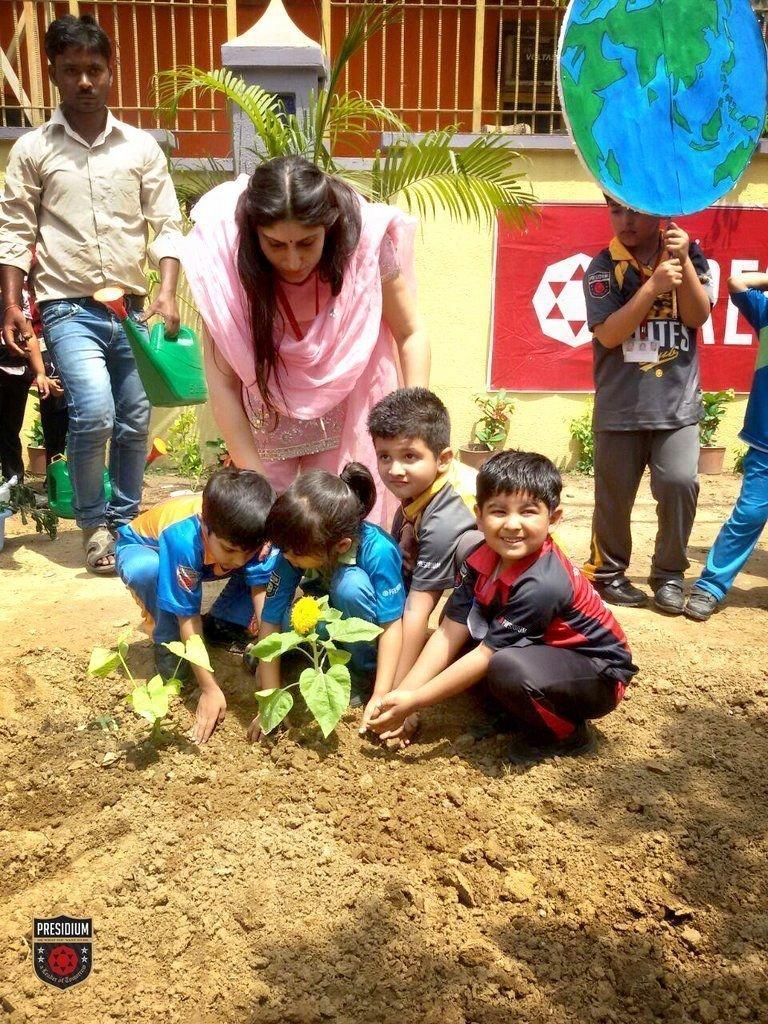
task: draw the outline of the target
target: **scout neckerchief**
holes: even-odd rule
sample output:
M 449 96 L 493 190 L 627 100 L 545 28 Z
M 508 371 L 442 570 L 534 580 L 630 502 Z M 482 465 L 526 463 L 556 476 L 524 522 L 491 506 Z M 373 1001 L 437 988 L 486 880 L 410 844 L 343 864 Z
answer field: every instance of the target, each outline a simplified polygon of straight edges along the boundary
M 665 253 L 662 236 L 660 231 L 658 251 L 653 265 L 643 263 L 630 253 L 617 237 L 613 238 L 609 245 L 609 251 L 614 264 L 614 273 L 619 289 L 622 289 L 627 271 L 631 265 L 637 271 L 641 285 L 651 277 L 662 261 Z M 672 293 L 668 292 L 657 297 L 639 327 L 641 336 L 645 336 L 647 332 L 647 324 L 649 319 L 671 318 L 673 314 L 672 305 Z
M 418 551 L 418 529 L 423 511 L 433 498 L 449 481 L 449 470 L 437 477 L 427 489 L 411 501 L 401 505 L 404 522 L 398 543 L 403 561 L 403 568 L 407 576 L 411 576 L 415 568 Z
M 281 283 L 277 281 L 275 287 L 276 295 L 285 313 L 291 327 L 297 340 L 304 340 L 304 333 L 300 327 L 294 312 Z M 315 276 L 315 316 L 319 315 L 319 275 L 316 269 L 312 272 Z M 308 278 L 307 278 L 298 284 L 304 284 Z

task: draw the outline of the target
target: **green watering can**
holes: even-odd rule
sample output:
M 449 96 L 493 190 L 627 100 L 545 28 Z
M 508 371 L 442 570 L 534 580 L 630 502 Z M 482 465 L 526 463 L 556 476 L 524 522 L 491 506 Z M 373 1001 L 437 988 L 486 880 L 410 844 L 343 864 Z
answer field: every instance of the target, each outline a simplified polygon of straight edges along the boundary
M 54 457 L 49 465 L 46 476 L 48 503 L 50 507 L 59 517 L 67 519 L 75 519 L 73 504 L 73 490 L 68 470 L 66 457 L 60 455 Z M 112 491 L 108 472 L 105 467 L 103 477 L 105 494 L 107 502 L 111 497 Z
M 107 306 L 119 319 L 131 346 L 142 382 L 151 405 L 157 407 L 177 407 L 203 403 L 208 399 L 201 344 L 195 332 L 183 324 L 175 337 L 166 336 L 162 321 L 152 327 L 148 339 L 145 331 L 128 315 L 121 288 L 105 287 L 94 293 L 94 299 Z

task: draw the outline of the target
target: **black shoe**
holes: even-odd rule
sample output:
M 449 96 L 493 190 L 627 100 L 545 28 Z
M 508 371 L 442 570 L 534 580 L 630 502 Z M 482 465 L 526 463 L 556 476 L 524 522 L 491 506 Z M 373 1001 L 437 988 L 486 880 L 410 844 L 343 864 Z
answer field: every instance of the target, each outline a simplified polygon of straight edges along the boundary
M 685 598 L 682 583 L 674 581 L 670 581 L 659 586 L 654 593 L 654 606 L 668 614 L 675 615 L 679 615 L 683 613 L 685 602 Z
M 694 586 L 683 610 L 686 617 L 696 621 L 703 622 L 707 620 L 717 608 L 719 603 L 713 594 Z
M 513 764 L 526 765 L 533 765 L 555 757 L 566 757 L 577 756 L 588 753 L 595 749 L 596 739 L 594 731 L 586 721 L 578 724 L 572 734 L 565 739 L 548 743 L 537 743 L 521 737 L 512 742 L 505 755 L 505 759 Z
M 212 646 L 220 647 L 236 653 L 244 653 L 246 647 L 254 641 L 253 635 L 243 626 L 217 617 L 209 613 L 201 615 L 203 626 L 203 639 Z
M 184 659 L 180 659 L 161 643 L 154 643 L 154 656 L 155 670 L 166 682 L 173 677 L 183 683 L 188 682 L 191 677 L 191 664 Z
M 647 596 L 643 591 L 632 585 L 625 577 L 620 577 L 607 583 L 594 583 L 595 588 L 602 599 L 609 604 L 626 607 L 639 607 L 647 604 Z
M 373 694 L 373 680 L 369 675 L 356 673 L 352 675 L 351 681 L 350 700 L 349 707 L 355 709 L 367 706 L 367 705 Z
M 254 656 L 252 652 L 256 645 L 255 642 L 248 645 L 243 652 L 243 662 L 246 669 L 250 674 L 255 676 L 258 670 L 259 663 L 259 659 Z

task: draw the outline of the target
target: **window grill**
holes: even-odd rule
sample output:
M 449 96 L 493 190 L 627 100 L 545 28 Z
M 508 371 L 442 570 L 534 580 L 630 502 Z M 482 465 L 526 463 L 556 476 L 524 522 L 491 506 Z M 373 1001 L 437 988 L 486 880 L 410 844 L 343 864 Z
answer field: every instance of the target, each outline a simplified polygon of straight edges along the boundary
M 417 131 L 456 126 L 465 131 L 500 129 L 513 133 L 558 133 L 564 130 L 555 74 L 557 44 L 566 6 L 563 0 L 405 0 L 402 23 L 390 25 L 369 41 L 348 66 L 341 85 L 390 106 Z M 48 79 L 42 47 L 43 34 L 52 19 L 66 13 L 92 13 L 116 43 L 117 70 L 113 96 L 116 115 L 143 128 L 163 128 L 152 105 L 151 79 L 158 71 L 192 63 L 208 69 L 219 65 L 221 44 L 252 24 L 266 8 L 266 0 L 2 0 L 0 7 L 0 127 L 27 127 L 43 123 L 58 100 Z M 184 102 L 173 126 L 185 156 L 226 155 L 230 146 L 227 114 L 222 99 L 193 92 Z M 322 34 L 332 53 L 363 4 L 358 0 L 284 0 L 289 14 L 313 38 Z M 768 35 L 768 0 L 752 0 L 764 31 Z

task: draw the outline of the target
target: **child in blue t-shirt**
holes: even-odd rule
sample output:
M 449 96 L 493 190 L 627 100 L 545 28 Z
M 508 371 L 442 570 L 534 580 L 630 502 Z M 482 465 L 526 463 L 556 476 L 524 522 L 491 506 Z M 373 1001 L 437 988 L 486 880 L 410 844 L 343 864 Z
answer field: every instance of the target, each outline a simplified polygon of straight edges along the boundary
M 359 706 L 367 699 L 370 704 L 392 688 L 402 641 L 402 618 L 405 602 L 401 554 L 393 538 L 380 528 L 364 520 L 375 503 L 376 488 L 369 470 L 359 463 L 349 463 L 339 477 L 321 469 L 304 472 L 277 499 L 266 521 L 266 536 L 282 552 L 270 579 L 261 619 L 260 640 L 283 629 L 298 587 L 311 596 L 329 595 L 331 605 L 348 617 L 358 617 L 381 626 L 383 630 L 376 642 L 361 642 L 341 645 L 352 653 L 349 665 L 353 682 L 352 706 Z M 278 659 L 258 663 L 260 689 L 272 689 L 281 686 L 280 664 Z M 250 740 L 258 739 L 261 733 L 258 717 L 253 720 L 248 733 Z M 247 654 L 245 663 L 254 668 L 253 660 Z
M 244 628 L 260 616 L 268 582 L 280 556 L 266 541 L 265 524 L 275 495 L 268 481 L 259 473 L 227 467 L 212 474 L 201 494 L 183 496 L 160 503 L 118 530 L 115 548 L 117 572 L 144 612 L 145 625 L 154 640 L 156 670 L 165 677 L 189 675 L 189 666 L 184 661 L 175 673 L 178 660 L 163 644 L 180 638 L 186 642 L 193 634 L 205 635 L 201 615 L 202 583 L 228 578 L 228 582 L 211 609 L 217 620 Z M 197 742 L 206 742 L 225 714 L 226 700 L 212 673 L 196 665 L 191 667 L 201 691 L 192 738 Z
M 725 598 L 737 575 L 749 559 L 768 519 L 768 298 L 764 293 L 768 288 L 768 275 L 755 272 L 731 277 L 728 283 L 731 299 L 756 332 L 759 340 L 756 368 L 748 401 L 743 428 L 739 436 L 749 447 L 744 459 L 744 473 L 741 491 L 730 517 L 721 529 L 708 555 L 704 571 L 692 590 L 684 609 L 685 616 L 698 621 L 706 621 Z

